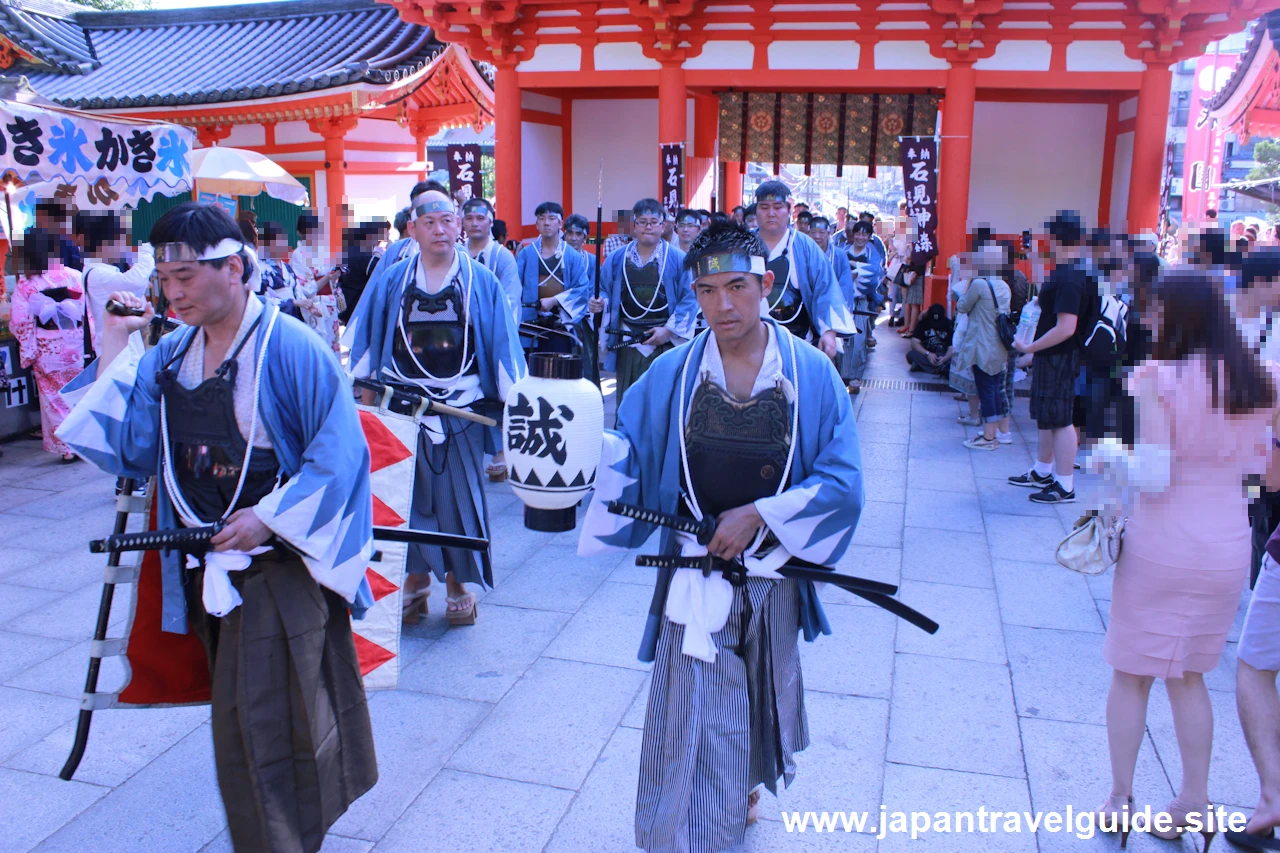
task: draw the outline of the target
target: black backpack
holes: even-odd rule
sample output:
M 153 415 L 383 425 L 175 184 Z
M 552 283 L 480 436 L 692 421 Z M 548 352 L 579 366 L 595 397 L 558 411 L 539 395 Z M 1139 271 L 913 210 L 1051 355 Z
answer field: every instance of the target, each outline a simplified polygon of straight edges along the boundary
M 1128 305 L 1115 295 L 1102 293 L 1095 274 L 1090 270 L 1087 275 L 1094 297 L 1090 304 L 1090 310 L 1081 320 L 1080 328 L 1082 336 L 1082 357 L 1086 365 L 1098 369 L 1109 370 L 1121 362 L 1126 352 L 1126 340 Z

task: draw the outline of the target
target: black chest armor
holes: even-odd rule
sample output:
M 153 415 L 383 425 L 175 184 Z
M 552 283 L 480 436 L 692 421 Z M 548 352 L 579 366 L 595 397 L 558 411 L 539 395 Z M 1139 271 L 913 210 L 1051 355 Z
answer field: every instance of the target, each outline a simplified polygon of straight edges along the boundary
M 647 329 L 666 324 L 670 314 L 667 296 L 660 279 L 660 261 L 656 260 L 642 267 L 637 267 L 629 258 L 624 259 L 625 277 L 621 290 L 622 321 L 630 329 Z
M 413 285 L 406 290 L 401 307 L 401 327 L 393 345 L 393 355 L 397 369 L 403 377 L 415 379 L 450 379 L 458 375 L 463 367 L 463 352 L 469 332 L 463 297 L 456 285 L 451 284 L 431 295 Z M 478 368 L 473 359 L 468 372 L 476 372 Z
M 558 295 L 566 290 L 564 283 L 566 275 L 564 256 L 547 258 L 542 257 L 539 251 L 538 286 L 538 298 L 543 299 Z
M 774 282 L 766 298 L 770 307 L 769 315 L 779 322 L 797 337 L 803 340 L 809 340 L 813 331 L 811 321 L 799 290 L 788 281 L 791 263 L 788 249 L 777 258 L 767 262 L 767 269 L 774 273 Z
M 684 435 L 690 482 L 684 484 L 685 490 L 694 496 L 704 515 L 719 515 L 726 511 L 778 493 L 782 482 L 791 443 L 789 406 L 784 391 L 779 386 L 762 392 L 743 402 L 736 400 L 718 385 L 705 378 L 694 391 Z
M 256 448 L 249 454 L 249 443 L 240 431 L 235 412 L 234 390 L 238 368 L 236 357 L 255 333 L 261 321 L 260 316 L 236 349 L 211 377 L 192 389 L 183 388 L 177 380 L 177 371 L 199 330 L 195 330 L 184 347 L 156 376 L 164 399 L 174 478 L 189 507 L 202 522 L 211 524 L 221 519 L 228 511 L 255 505 L 274 489 L 280 465 L 273 448 Z M 230 506 L 247 456 L 249 469 L 236 507 Z

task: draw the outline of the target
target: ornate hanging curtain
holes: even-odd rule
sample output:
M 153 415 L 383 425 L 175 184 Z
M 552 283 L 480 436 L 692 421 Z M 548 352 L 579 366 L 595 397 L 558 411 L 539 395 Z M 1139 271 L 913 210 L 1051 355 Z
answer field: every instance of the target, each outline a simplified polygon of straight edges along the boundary
M 720 94 L 720 161 L 744 165 L 748 161 L 776 164 L 785 163 L 868 167 L 901 165 L 897 137 L 935 134 L 940 96 L 919 94 L 877 94 L 734 92 Z

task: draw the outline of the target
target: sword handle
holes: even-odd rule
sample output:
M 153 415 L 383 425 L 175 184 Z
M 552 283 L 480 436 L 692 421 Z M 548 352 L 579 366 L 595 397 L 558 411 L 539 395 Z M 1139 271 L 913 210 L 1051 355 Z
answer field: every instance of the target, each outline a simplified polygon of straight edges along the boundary
M 197 553 L 209 550 L 209 541 L 224 527 L 222 523 L 194 528 L 160 530 L 118 534 L 89 542 L 90 553 L 115 553 L 125 551 L 152 550 L 177 550 L 193 553 Z

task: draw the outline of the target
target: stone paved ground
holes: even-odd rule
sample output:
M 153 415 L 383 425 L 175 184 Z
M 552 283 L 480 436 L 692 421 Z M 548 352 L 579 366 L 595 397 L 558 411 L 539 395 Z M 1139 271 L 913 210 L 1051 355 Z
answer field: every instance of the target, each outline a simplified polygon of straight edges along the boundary
M 1115 837 L 1082 841 L 1066 834 L 952 835 L 915 843 L 896 836 L 787 834 L 780 809 L 901 810 L 1058 810 L 1096 807 L 1110 786 L 1103 711 L 1109 673 L 1100 656 L 1110 597 L 1108 576 L 1087 580 L 1055 565 L 1052 549 L 1079 509 L 1038 507 L 1002 479 L 1029 465 L 1026 399 L 1018 400 L 1016 443 L 991 454 L 963 449 L 957 402 L 944 393 L 868 389 L 857 400 L 868 502 L 844 569 L 901 585 L 901 597 L 943 624 L 933 638 L 836 589 L 823 592 L 835 636 L 801 645 L 812 746 L 799 757 L 799 777 L 777 802 L 766 796 L 761 823 L 749 831 L 744 851 L 1064 851 L 1114 850 Z M 626 853 L 633 850 L 632 817 L 648 668 L 635 659 L 652 577 L 623 556 L 579 560 L 573 534 L 545 535 L 523 529 L 516 500 L 505 486 L 492 489 L 497 589 L 482 597 L 477 627 L 448 630 L 437 603 L 430 618 L 407 633 L 400 689 L 370 698 L 382 781 L 335 826 L 325 853 L 428 853 L 460 849 L 520 853 Z M 214 779 L 207 708 L 104 712 L 96 715 L 88 752 L 74 783 L 56 778 L 71 743 L 104 564 L 84 543 L 110 530 L 113 481 L 81 464 L 64 466 L 26 440 L 6 445 L 0 468 L 0 853 L 220 853 L 231 850 Z M 1210 792 L 1216 801 L 1248 809 L 1257 799 L 1256 781 L 1236 718 L 1233 689 L 1238 618 L 1222 665 L 1209 677 L 1218 722 Z M 1165 804 L 1180 771 L 1168 703 L 1157 685 L 1138 771 L 1139 803 Z M 884 328 L 868 378 L 907 379 L 896 335 Z M 1131 851 L 1172 851 L 1177 845 L 1134 836 Z M 120 677 L 108 660 L 103 685 Z

